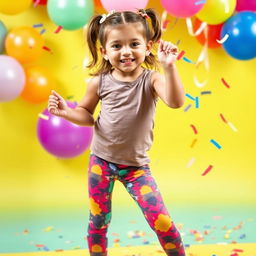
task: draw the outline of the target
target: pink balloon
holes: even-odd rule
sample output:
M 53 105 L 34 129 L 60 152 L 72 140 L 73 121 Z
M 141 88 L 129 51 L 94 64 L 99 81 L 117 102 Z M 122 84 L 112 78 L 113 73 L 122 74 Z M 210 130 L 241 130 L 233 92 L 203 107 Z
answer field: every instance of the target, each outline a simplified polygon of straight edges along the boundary
M 236 10 L 239 11 L 256 11 L 256 0 L 237 0 Z
M 19 62 L 15 59 L 9 56 L 3 55 L 1 55 L 0 58 L 0 102 L 3 102 L 12 100 L 18 97 L 21 93 L 24 87 L 25 83 L 25 73 L 23 68 Z
M 197 0 L 161 0 L 161 3 L 164 9 L 166 9 L 167 12 L 176 17 L 183 18 L 191 17 L 192 16 L 196 14 L 204 5 L 203 1 Z
M 104 8 L 108 11 L 114 10 L 117 11 L 134 11 L 138 9 L 143 9 L 147 6 L 148 0 L 128 0 L 124 1 L 116 0 L 101 0 L 101 2 Z

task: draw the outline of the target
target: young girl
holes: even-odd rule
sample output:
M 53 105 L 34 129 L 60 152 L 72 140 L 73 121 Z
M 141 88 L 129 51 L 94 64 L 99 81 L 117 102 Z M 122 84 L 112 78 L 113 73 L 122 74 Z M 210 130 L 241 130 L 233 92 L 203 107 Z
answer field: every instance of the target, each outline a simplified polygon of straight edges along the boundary
M 121 12 L 112 12 L 107 15 L 97 15 L 92 18 L 88 26 L 87 35 L 88 45 L 93 58 L 88 68 L 97 67 L 94 76 L 88 84 L 87 91 L 84 97 L 75 109 L 71 109 L 60 95 L 54 91 L 49 97 L 48 110 L 54 115 L 62 117 L 78 125 L 94 126 L 94 131 L 89 166 L 89 180 L 90 218 L 88 228 L 88 245 L 91 256 L 107 256 L 107 231 L 111 218 L 111 202 L 113 186 L 116 179 L 121 181 L 141 209 L 149 225 L 155 232 L 166 254 L 170 256 L 184 256 L 185 254 L 180 235 L 168 213 L 154 179 L 151 174 L 149 166 L 149 160 L 146 153 L 151 147 L 153 136 L 154 116 L 157 99 L 161 98 L 170 108 L 178 108 L 182 106 L 184 101 L 184 94 L 183 87 L 177 72 L 175 65 L 178 50 L 175 45 L 161 40 L 158 47 L 158 58 L 165 75 L 143 68 L 142 63 L 147 67 L 156 67 L 156 56 L 151 52 L 153 45 L 159 42 L 161 35 L 160 22 L 154 10 L 147 9 L 136 12 L 125 11 Z M 101 112 L 94 122 L 93 113 L 99 101 L 101 101 Z M 101 57 L 98 56 L 98 41 Z

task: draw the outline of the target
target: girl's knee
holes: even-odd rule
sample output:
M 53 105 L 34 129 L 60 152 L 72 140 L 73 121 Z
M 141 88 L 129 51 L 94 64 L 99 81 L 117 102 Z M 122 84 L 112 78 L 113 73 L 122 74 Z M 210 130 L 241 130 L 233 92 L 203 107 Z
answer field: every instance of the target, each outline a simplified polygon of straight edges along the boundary
M 107 213 L 107 214 L 94 215 L 90 215 L 90 219 L 89 226 L 91 228 L 100 230 L 101 229 L 107 229 L 107 228 L 109 225 L 111 218 L 111 213 Z

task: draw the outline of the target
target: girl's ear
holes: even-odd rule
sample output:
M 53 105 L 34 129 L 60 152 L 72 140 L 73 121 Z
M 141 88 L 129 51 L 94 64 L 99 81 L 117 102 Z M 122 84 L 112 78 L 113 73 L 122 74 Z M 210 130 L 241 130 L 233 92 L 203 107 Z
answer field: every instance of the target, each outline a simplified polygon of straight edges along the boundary
M 153 44 L 153 41 L 152 40 L 148 41 L 148 42 L 146 46 L 146 56 L 149 56 L 150 55 Z
M 106 61 L 108 61 L 108 57 L 106 53 L 106 51 L 101 45 L 100 50 L 100 51 L 103 57 Z

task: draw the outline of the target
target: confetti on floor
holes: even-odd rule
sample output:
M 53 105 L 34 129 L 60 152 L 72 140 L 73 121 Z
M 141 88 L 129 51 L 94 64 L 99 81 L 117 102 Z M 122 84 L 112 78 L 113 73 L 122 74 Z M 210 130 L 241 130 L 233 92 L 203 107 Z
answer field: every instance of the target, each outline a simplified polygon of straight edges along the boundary
M 236 244 L 218 244 L 198 245 L 194 245 L 186 246 L 186 254 L 189 256 L 238 256 L 256 256 L 256 243 L 238 243 Z M 119 247 L 109 248 L 108 251 L 108 255 L 115 256 L 154 256 L 165 255 L 163 251 L 160 246 L 154 245 L 146 245 L 144 246 Z M 48 252 L 50 251 L 45 252 L 41 251 L 42 252 L 22 253 L 16 253 L 12 254 L 1 253 L 1 256 L 62 256 L 85 256 L 89 255 L 88 250 L 83 250 L 79 249 L 66 251 L 62 251 L 61 249 L 54 252 Z

